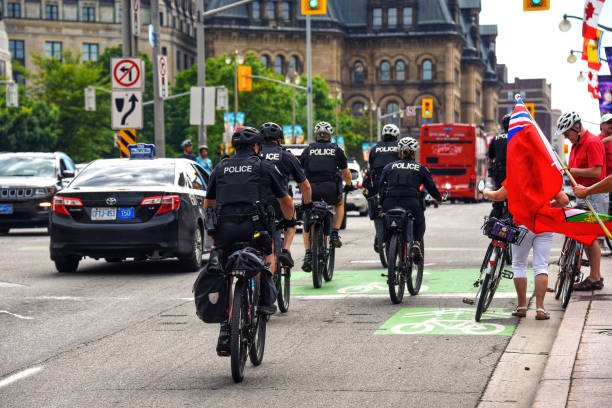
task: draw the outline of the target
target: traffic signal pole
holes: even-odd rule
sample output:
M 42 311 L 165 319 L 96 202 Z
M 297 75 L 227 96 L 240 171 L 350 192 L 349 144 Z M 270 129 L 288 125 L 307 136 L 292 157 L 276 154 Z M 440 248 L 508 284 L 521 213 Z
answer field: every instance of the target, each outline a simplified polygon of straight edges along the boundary
M 312 98 L 312 76 L 311 33 L 311 16 L 306 14 L 306 42 L 307 64 L 307 110 L 308 132 L 308 141 L 313 141 L 313 111 L 312 107 L 313 103 Z
M 159 13 L 159 0 L 151 0 L 151 16 L 154 32 L 156 36 L 155 42 L 153 46 L 153 80 L 154 120 L 154 137 L 156 149 L 155 153 L 157 157 L 165 157 L 165 133 L 164 102 L 161 96 L 160 82 L 158 77 L 160 68 L 158 58 L 160 54 L 160 43 L 161 31 Z

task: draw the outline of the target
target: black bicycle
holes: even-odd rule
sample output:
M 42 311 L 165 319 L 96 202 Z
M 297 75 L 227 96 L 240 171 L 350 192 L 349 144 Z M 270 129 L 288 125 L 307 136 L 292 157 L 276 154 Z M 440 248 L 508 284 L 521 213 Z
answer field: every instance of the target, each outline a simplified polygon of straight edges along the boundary
M 233 380 L 240 383 L 243 379 L 247 353 L 254 367 L 260 365 L 263 359 L 265 343 L 267 316 L 257 313 L 256 308 L 259 302 L 260 290 L 260 273 L 267 273 L 264 257 L 260 252 L 249 246 L 234 252 L 228 257 L 226 264 L 226 270 L 233 284 L 233 298 L 229 321 L 230 327 L 231 369 Z
M 561 307 L 566 308 L 570 300 L 573 289 L 574 283 L 580 282 L 582 278 L 581 269 L 582 255 L 584 247 L 581 243 L 566 236 L 559 259 L 559 270 L 555 286 L 555 299 L 561 299 Z
M 388 267 L 387 280 L 391 301 L 395 304 L 401 303 L 403 299 L 405 284 L 411 296 L 419 293 L 422 282 L 424 261 L 424 246 L 421 242 L 421 248 L 422 254 L 419 260 L 412 257 L 414 243 L 413 236 L 413 226 L 414 218 L 411 213 L 402 208 L 395 208 L 387 211 L 384 215 L 384 223 L 388 240 L 387 244 L 388 258 Z
M 388 267 L 387 260 L 387 253 L 385 240 L 383 239 L 384 231 L 384 216 L 378 195 L 376 195 L 367 199 L 368 203 L 368 211 L 370 219 L 374 221 L 375 232 L 374 249 L 379 255 L 382 266 L 386 268 Z
M 330 237 L 333 220 L 334 211 L 325 201 L 315 201 L 307 219 L 309 233 L 309 239 L 312 256 L 312 274 L 313 284 L 315 288 L 321 288 L 323 279 L 327 282 L 331 281 L 333 277 L 335 257 L 335 247 L 331 242 Z
M 277 256 L 276 271 L 274 277 L 274 281 L 277 292 L 277 301 L 279 309 L 282 313 L 286 313 L 289 309 L 290 297 L 290 290 L 291 268 L 290 266 L 279 261 L 278 256 Z M 277 251 L 278 255 L 283 247 L 284 241 L 284 236 L 281 234 L 280 247 Z
M 485 313 L 492 301 L 502 277 L 512 279 L 514 272 L 504 269 L 506 264 L 511 264 L 512 260 L 511 244 L 519 245 L 522 241 L 527 233 L 526 229 L 517 227 L 514 223 L 507 218 L 502 219 L 498 219 L 494 217 L 485 217 L 485 222 L 481 228 L 484 235 L 488 236 L 491 240 L 484 257 L 480 269 L 478 280 L 474 283 L 474 287 L 479 287 L 478 291 L 476 295 L 477 301 L 477 307 L 475 316 L 475 320 L 479 322 L 483 313 Z M 465 297 L 462 302 L 474 305 L 474 300 Z

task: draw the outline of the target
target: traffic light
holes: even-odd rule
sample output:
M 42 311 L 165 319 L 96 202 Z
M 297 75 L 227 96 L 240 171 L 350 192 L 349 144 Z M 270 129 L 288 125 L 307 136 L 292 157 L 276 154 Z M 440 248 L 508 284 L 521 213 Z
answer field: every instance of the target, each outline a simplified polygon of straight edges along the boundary
M 526 11 L 536 11 L 549 10 L 550 6 L 549 0 L 523 0 L 523 10 Z
M 531 117 L 535 119 L 535 107 L 534 103 L 525 103 L 525 105 L 527 109 L 530 113 Z
M 249 65 L 239 65 L 238 68 L 238 91 L 252 91 L 252 77 L 251 79 L 252 71 L 252 67 Z
M 422 101 L 422 110 L 421 114 L 422 118 L 433 118 L 433 98 L 423 98 Z
M 327 0 L 301 0 L 301 11 L 302 15 L 325 15 L 327 12 Z

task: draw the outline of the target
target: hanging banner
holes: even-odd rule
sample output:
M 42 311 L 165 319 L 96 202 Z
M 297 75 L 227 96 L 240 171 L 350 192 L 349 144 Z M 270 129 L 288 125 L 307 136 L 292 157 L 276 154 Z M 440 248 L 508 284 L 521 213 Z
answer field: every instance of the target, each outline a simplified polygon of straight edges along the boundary
M 295 132 L 292 132 L 292 125 L 283 125 L 284 144 L 304 144 L 304 133 L 301 125 L 295 125 Z
M 589 39 L 596 39 L 596 32 L 598 31 L 597 27 L 599 20 L 601 10 L 604 4 L 605 0 L 586 0 L 585 2 L 583 23 L 582 32 L 583 37 Z
M 364 161 L 368 161 L 370 149 L 375 145 L 374 141 L 373 143 L 363 142 L 362 145 L 363 157 Z
M 344 137 L 340 135 L 338 135 L 332 137 L 332 142 L 337 144 L 341 149 L 345 150 Z
M 612 75 L 612 47 L 605 47 L 604 50 L 605 50 L 606 58 L 608 62 L 609 70 L 610 68 L 610 72 Z
M 234 112 L 224 112 L 223 116 L 224 122 L 225 133 L 231 137 L 236 127 L 240 127 L 244 125 L 245 116 L 244 112 L 237 112 L 237 117 L 235 121 Z
M 601 67 L 600 54 L 601 43 L 602 35 L 601 31 L 597 30 L 596 39 L 592 39 L 584 38 L 583 43 L 582 60 L 587 61 L 589 69 L 592 69 L 596 71 L 599 71 Z
M 612 113 L 612 75 L 605 75 L 599 76 L 599 89 L 601 97 L 599 101 L 601 116 L 605 113 Z

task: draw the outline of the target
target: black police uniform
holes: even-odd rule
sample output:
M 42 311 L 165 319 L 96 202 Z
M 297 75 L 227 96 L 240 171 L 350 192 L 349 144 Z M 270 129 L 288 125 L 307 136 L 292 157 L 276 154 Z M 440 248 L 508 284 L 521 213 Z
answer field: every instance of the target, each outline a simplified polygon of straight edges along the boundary
M 179 158 L 183 158 L 188 159 L 193 161 L 197 161 L 197 157 L 193 154 L 192 153 L 188 154 L 187 154 L 184 153 L 177 157 Z
M 495 190 L 499 189 L 506 177 L 506 166 L 507 144 L 507 134 L 501 134 L 495 136 L 490 143 L 488 153 L 488 157 L 491 162 L 489 169 L 489 175 L 493 180 L 495 184 Z M 503 214 L 504 202 L 493 202 L 493 209 L 490 215 L 499 218 Z
M 391 136 L 376 144 L 371 150 L 369 156 L 369 165 L 372 190 L 369 190 L 369 195 L 371 196 L 378 193 L 379 187 L 379 182 L 382 171 L 386 165 L 398 160 L 398 143 L 395 137 Z
M 417 163 L 412 159 L 402 159 L 391 163 L 387 164 L 383 170 L 380 180 L 380 193 L 382 201 L 382 206 L 384 211 L 394 208 L 400 207 L 410 211 L 414 218 L 414 239 L 423 243 L 423 238 L 425 230 L 425 225 L 424 208 L 420 186 L 423 185 L 434 199 L 441 201 L 442 198 L 426 166 Z
M 342 200 L 342 187 L 341 178 L 338 170 L 343 170 L 347 168 L 347 159 L 344 151 L 335 144 L 328 141 L 319 141 L 308 146 L 302 153 L 300 157 L 300 162 L 311 185 L 313 201 L 324 201 L 330 205 L 337 205 Z
M 266 202 L 272 194 L 277 199 L 288 195 L 282 180 L 282 175 L 273 163 L 263 160 L 250 149 L 248 150 L 239 150 L 234 157 L 224 159 L 214 168 L 210 178 L 207 194 L 207 199 L 216 201 L 216 209 L 219 220 L 214 234 L 215 248 L 230 249 L 235 242 L 251 242 L 253 235 L 256 231 L 268 231 L 271 237 L 273 232 L 273 213 L 266 211 Z

